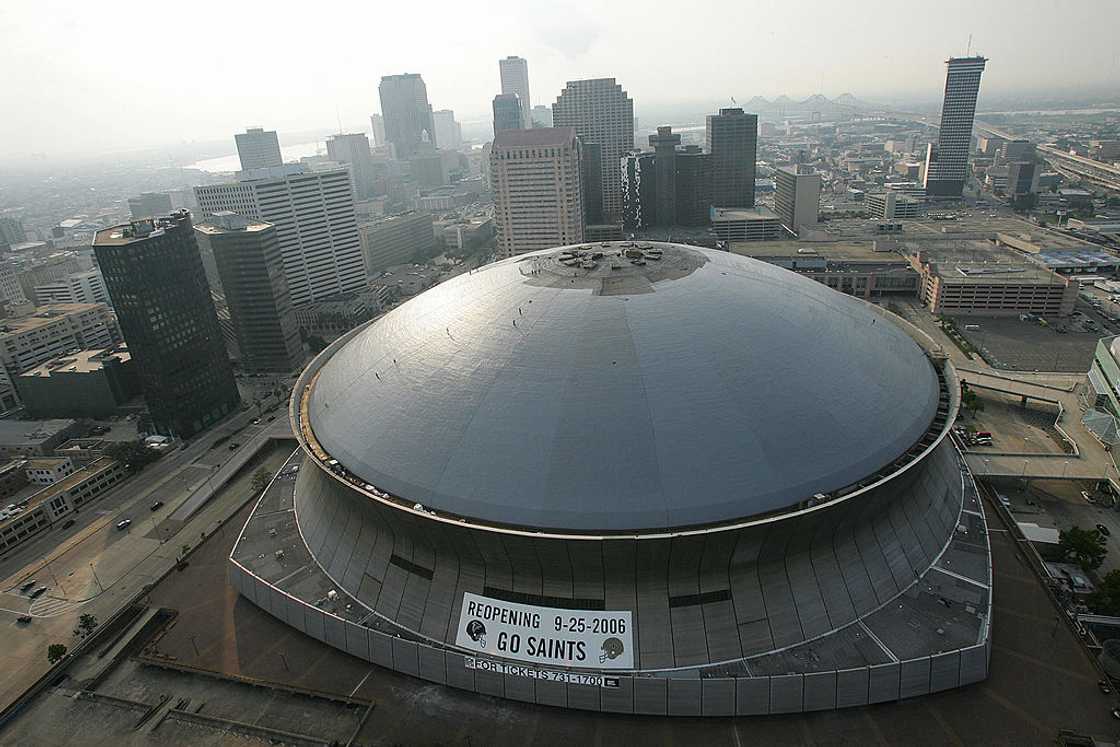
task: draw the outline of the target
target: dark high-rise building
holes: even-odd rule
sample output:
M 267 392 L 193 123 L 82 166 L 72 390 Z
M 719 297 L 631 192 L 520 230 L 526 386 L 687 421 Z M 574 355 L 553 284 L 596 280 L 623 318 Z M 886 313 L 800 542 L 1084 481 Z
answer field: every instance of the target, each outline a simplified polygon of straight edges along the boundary
M 237 409 L 240 399 L 215 312 L 189 213 L 184 210 L 162 217 L 134 221 L 101 230 L 95 235 L 93 246 L 99 266 L 114 302 L 121 330 L 130 351 L 156 432 L 187 438 Z
M 655 200 L 656 206 L 656 225 L 674 226 L 677 222 L 676 173 L 676 150 L 681 141 L 681 135 L 672 133 L 670 126 L 659 126 L 656 133 L 648 138 L 650 146 L 654 149 L 658 188 Z
M 633 103 L 624 90 L 613 78 L 569 81 L 553 106 L 553 126 L 558 127 L 574 127 L 582 144 L 599 146 L 602 197 L 601 202 L 602 217 L 599 221 L 588 217 L 587 223 L 621 223 L 623 208 L 620 162 L 622 157 L 634 147 L 634 128 Z M 588 211 L 592 215 L 597 211 L 593 209 Z
M 712 205 L 719 207 L 748 208 L 754 206 L 758 121 L 757 115 L 747 114 L 740 108 L 724 108 L 716 115 L 708 115 L 706 119 L 705 150 L 709 154 L 712 178 Z
M 523 106 L 516 93 L 504 93 L 495 96 L 492 103 L 493 113 L 493 124 L 495 136 L 499 131 L 523 129 Z
M 710 223 L 710 209 L 712 205 L 711 156 L 694 144 L 679 149 L 676 154 L 676 174 L 677 226 L 702 226 Z
M 429 103 L 425 84 L 420 74 L 402 74 L 382 77 L 379 87 L 379 92 L 386 139 L 395 146 L 396 156 L 404 161 L 423 148 L 425 144 L 436 146 L 432 108 Z
M 985 68 L 986 58 L 977 56 L 964 58 L 950 58 L 947 62 L 947 75 L 937 144 L 928 144 L 925 168 L 925 186 L 927 195 L 937 197 L 961 197 L 967 175 L 968 161 L 976 104 L 981 76 Z
M 297 318 L 291 302 L 278 235 L 273 225 L 263 221 L 251 220 L 232 212 L 220 211 L 195 228 L 201 248 L 213 257 L 237 342 L 242 369 L 253 372 L 292 372 L 304 362 Z
M 580 140 L 580 161 L 583 217 L 585 225 L 599 225 L 604 223 L 603 202 L 604 198 L 603 189 L 603 164 L 602 146 L 598 143 L 581 141 Z
M 328 156 L 331 160 L 349 165 L 351 178 L 356 200 L 368 200 L 374 196 L 375 171 L 368 139 L 364 133 L 340 134 L 329 136 L 326 142 Z

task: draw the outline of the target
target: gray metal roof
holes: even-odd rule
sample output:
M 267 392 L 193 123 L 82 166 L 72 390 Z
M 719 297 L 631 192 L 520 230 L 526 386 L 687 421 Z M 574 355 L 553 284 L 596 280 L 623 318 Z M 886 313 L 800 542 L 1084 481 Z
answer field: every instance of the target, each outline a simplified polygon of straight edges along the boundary
M 917 441 L 933 419 L 938 397 L 936 374 L 912 338 L 861 303 L 793 273 L 750 258 L 669 244 L 649 244 L 665 253 L 640 267 L 615 256 L 617 244 L 591 269 L 561 264 L 557 249 L 513 258 L 443 283 L 370 324 L 324 365 L 310 399 L 310 422 L 321 445 L 358 477 L 411 502 L 486 522 L 580 531 L 658 529 L 727 521 L 788 507 L 813 495 L 842 488 L 884 467 Z

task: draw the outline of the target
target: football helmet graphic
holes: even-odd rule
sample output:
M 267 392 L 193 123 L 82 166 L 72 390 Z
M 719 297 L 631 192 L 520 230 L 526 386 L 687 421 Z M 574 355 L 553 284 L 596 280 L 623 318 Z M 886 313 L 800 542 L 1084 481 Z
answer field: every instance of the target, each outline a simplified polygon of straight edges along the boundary
M 609 659 L 613 660 L 622 655 L 625 649 L 623 642 L 619 638 L 611 637 L 604 640 L 601 649 L 602 652 L 599 657 L 600 663 L 603 663 Z
M 478 643 L 480 648 L 485 648 L 486 644 L 485 637 L 487 632 L 483 623 L 479 620 L 475 619 L 470 621 L 466 628 L 467 635 L 475 642 Z

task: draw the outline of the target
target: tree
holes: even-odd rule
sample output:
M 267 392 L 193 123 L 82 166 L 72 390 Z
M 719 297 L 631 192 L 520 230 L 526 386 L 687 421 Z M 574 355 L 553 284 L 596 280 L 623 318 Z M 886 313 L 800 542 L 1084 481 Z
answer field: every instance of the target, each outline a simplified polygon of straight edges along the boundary
M 63 658 L 67 654 L 68 648 L 64 644 L 49 644 L 47 651 L 47 657 L 50 664 L 55 664 Z
M 74 636 L 80 638 L 86 638 L 97 628 L 98 622 L 95 616 L 90 614 L 82 614 L 79 619 L 78 626 L 73 632 Z
M 254 493 L 261 492 L 267 487 L 274 474 L 267 467 L 261 467 L 253 473 L 251 485 Z
M 109 445 L 105 450 L 106 455 L 121 463 L 125 464 L 130 472 L 136 472 L 151 463 L 159 459 L 161 455 L 159 451 L 148 447 L 141 440 L 130 442 L 115 442 Z
M 1087 604 L 1094 613 L 1103 615 L 1120 616 L 1120 570 L 1112 570 L 1106 574 L 1097 586 L 1097 590 L 1087 597 Z
M 1076 526 L 1067 530 L 1061 531 L 1059 535 L 1059 550 L 1064 558 L 1074 561 L 1086 572 L 1100 567 L 1107 552 L 1104 537 L 1095 529 L 1086 530 Z

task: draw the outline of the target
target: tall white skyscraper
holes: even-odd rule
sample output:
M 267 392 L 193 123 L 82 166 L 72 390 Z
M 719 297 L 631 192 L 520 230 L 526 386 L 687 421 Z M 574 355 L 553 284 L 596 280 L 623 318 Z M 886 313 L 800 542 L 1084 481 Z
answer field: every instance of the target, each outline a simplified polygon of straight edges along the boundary
M 586 157 L 593 158 L 597 156 L 601 183 L 601 196 L 592 194 L 588 199 L 588 223 L 621 223 L 623 210 L 621 162 L 623 155 L 634 148 L 633 104 L 623 88 L 612 78 L 569 81 L 553 106 L 553 123 L 555 127 L 575 127 Z
M 520 98 L 522 127 L 527 129 L 531 127 L 531 107 L 527 60 L 516 56 L 510 56 L 499 61 L 499 65 L 502 94 L 515 94 Z
M 235 140 L 242 171 L 246 171 L 283 165 L 283 161 L 276 131 L 265 131 L 259 128 L 248 128 L 245 133 L 235 134 Z
M 491 184 L 495 197 L 495 215 L 498 255 L 502 257 L 584 241 L 579 147 L 574 127 L 500 130 L 496 132 L 490 156 Z
M 961 197 L 967 176 L 967 167 L 980 80 L 987 60 L 981 56 L 947 59 L 947 74 L 940 126 L 937 143 L 928 144 L 925 169 L 925 185 L 927 195 L 935 197 Z
M 340 293 L 364 289 L 366 280 L 349 170 L 341 169 L 307 172 L 297 163 L 245 173 L 240 181 L 195 187 L 195 192 L 201 212 L 206 216 L 228 210 L 249 218 L 266 221 L 276 227 L 291 299 L 294 306 L 320 300 Z

